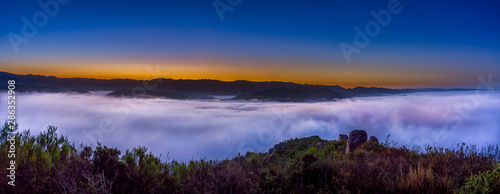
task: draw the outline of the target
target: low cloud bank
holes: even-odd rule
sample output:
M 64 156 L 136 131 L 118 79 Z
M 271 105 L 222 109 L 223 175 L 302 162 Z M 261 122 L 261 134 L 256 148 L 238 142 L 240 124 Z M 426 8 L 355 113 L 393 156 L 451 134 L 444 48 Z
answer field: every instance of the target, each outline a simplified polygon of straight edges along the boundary
M 156 155 L 162 154 L 162 160 L 169 153 L 170 159 L 187 160 L 194 158 L 222 159 L 234 156 L 239 152 L 243 154 L 248 150 L 264 152 L 278 142 L 291 138 L 318 135 L 325 139 L 336 139 L 339 133 L 347 134 L 353 129 L 365 129 L 371 135 L 378 137 L 382 142 L 390 133 L 391 139 L 403 144 L 423 146 L 434 145 L 453 147 L 462 142 L 483 146 L 487 144 L 500 144 L 500 94 L 486 91 L 419 93 L 397 96 L 371 97 L 346 99 L 335 102 L 305 103 L 263 103 L 255 102 L 170 100 L 162 99 L 131 99 L 106 97 L 101 94 L 91 95 L 61 94 L 17 94 L 18 121 L 21 130 L 30 129 L 35 135 L 46 129 L 48 125 L 57 126 L 59 131 L 77 144 L 81 142 L 94 145 L 99 141 L 108 146 L 116 147 L 123 151 L 141 145 L 145 146 Z M 0 104 L 0 116 L 6 119 L 7 111 L 6 95 L 2 94 Z

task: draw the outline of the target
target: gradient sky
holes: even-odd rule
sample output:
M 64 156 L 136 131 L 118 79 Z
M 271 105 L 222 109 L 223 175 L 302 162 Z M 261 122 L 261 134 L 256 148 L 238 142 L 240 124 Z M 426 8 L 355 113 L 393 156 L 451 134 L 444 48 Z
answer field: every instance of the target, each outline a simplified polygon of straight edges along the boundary
M 59 11 L 44 25 L 37 27 L 38 33 L 32 37 L 25 37 L 28 42 L 20 45 L 16 53 L 9 38 L 9 33 L 23 36 L 23 16 L 33 23 L 33 16 L 42 15 L 43 9 L 36 1 L 20 0 L 0 0 L 0 70 L 15 73 L 53 75 L 62 77 L 127 78 L 141 79 L 148 75 L 147 67 L 161 69 L 153 76 L 170 78 L 269 81 L 289 81 L 301 83 L 340 85 L 347 87 L 361 86 L 376 86 L 396 88 L 407 87 L 474 87 L 479 84 L 477 77 L 492 74 L 495 81 L 500 75 L 500 1 L 460 1 L 400 0 L 401 13 L 393 14 L 388 25 L 380 28 L 380 33 L 370 38 L 370 43 L 358 53 L 351 56 L 352 61 L 348 63 L 339 46 L 342 41 L 354 46 L 355 26 L 365 29 L 366 24 L 375 20 L 370 11 L 387 10 L 389 0 L 366 1 L 356 0 L 342 1 L 336 0 L 290 1 L 242 0 L 240 5 L 233 6 L 226 0 L 219 0 L 234 10 L 223 13 L 224 21 L 220 18 L 211 0 L 175 0 L 153 1 L 126 0 L 118 1 L 72 0 L 64 5 L 59 5 Z M 54 0 L 40 0 L 44 2 L 57 2 Z

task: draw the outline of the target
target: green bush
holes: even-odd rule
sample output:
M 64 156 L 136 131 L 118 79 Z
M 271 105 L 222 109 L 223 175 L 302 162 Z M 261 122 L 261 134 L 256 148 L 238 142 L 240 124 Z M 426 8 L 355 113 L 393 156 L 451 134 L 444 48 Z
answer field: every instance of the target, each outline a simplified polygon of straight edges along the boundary
M 317 148 L 313 146 L 309 148 L 306 152 L 307 153 L 316 153 L 317 152 Z
M 462 187 L 460 190 L 460 193 L 500 193 L 500 164 L 496 169 L 487 171 L 487 172 L 471 176 L 467 181 Z

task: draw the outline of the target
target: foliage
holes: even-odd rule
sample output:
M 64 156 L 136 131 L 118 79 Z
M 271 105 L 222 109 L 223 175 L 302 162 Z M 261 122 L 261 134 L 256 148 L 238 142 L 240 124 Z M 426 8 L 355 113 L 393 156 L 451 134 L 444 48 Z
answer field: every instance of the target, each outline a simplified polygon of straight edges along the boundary
M 64 136 L 57 133 L 57 127 L 49 126 L 45 132 L 35 135 L 25 131 L 16 135 L 16 188 L 5 184 L 0 184 L 0 190 L 6 193 L 429 193 L 474 192 L 485 193 L 498 192 L 500 169 L 497 164 L 499 157 L 498 146 L 491 145 L 480 149 L 460 143 L 455 150 L 436 147 L 428 147 L 422 152 L 417 148 L 409 149 L 396 143 L 363 144 L 353 154 L 345 154 L 346 142 L 324 140 L 316 136 L 286 140 L 275 146 L 267 153 L 250 153 L 230 159 L 215 161 L 205 159 L 186 161 L 163 161 L 142 146 L 123 152 L 117 149 L 98 144 L 94 148 L 86 145 L 75 146 Z M 6 169 L 10 160 L 7 156 L 10 144 L 2 136 L 0 148 L 0 168 Z M 0 182 L 8 183 L 7 172 L 3 169 L 0 173 Z
M 460 190 L 460 193 L 500 193 L 500 164 L 496 169 L 492 170 L 479 174 L 471 176 L 467 181 L 462 187 Z

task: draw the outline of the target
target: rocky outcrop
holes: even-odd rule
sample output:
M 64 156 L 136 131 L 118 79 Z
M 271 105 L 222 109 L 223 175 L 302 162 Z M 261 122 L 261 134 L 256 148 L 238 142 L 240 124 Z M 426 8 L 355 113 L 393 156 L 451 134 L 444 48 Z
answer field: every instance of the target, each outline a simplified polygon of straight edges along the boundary
M 276 152 L 280 150 L 281 148 L 286 147 L 285 143 L 284 142 L 280 142 L 282 143 L 276 144 L 272 149 L 271 147 L 268 151 L 268 155 L 272 155 Z
M 367 135 L 366 131 L 362 130 L 354 130 L 349 133 L 349 137 L 347 141 L 346 152 L 346 153 L 350 153 L 354 151 L 359 146 L 367 141 Z
M 270 156 L 274 154 L 274 148 L 270 148 L 267 153 L 268 156 Z
M 368 142 L 372 143 L 373 145 L 373 143 L 378 144 L 379 144 L 379 143 L 378 139 L 374 136 L 370 136 L 368 140 Z
M 339 136 L 338 140 L 341 141 L 347 141 L 349 137 L 348 135 L 344 134 L 339 134 Z

